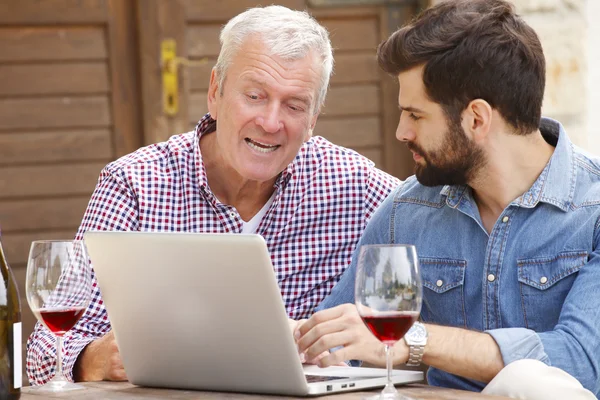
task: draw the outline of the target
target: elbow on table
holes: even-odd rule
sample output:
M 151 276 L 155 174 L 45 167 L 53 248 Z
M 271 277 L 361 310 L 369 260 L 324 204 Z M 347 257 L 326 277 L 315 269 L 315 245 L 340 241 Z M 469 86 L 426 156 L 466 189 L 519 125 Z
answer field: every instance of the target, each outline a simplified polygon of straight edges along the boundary
M 580 383 L 585 388 L 589 390 L 597 396 L 600 396 L 600 354 L 584 357 L 577 362 L 574 356 L 570 361 L 570 365 L 561 366 L 558 362 L 555 366 L 550 359 L 550 365 L 559 368 L 568 373 Z
M 600 396 L 600 376 L 599 365 L 598 360 L 594 360 L 589 363 L 588 372 L 575 377 L 582 385 L 585 388 L 589 390 L 597 396 Z

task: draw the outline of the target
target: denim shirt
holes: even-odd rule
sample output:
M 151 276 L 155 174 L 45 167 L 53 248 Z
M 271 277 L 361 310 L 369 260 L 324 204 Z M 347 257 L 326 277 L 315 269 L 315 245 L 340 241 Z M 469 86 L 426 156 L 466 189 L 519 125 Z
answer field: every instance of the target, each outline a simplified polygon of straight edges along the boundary
M 489 235 L 484 228 L 469 186 L 424 187 L 413 176 L 392 193 L 380 207 L 368 225 L 356 250 L 363 244 L 392 243 L 416 244 L 423 283 L 422 321 L 429 323 L 488 332 L 498 344 L 505 364 L 521 359 L 536 359 L 566 371 L 598 396 L 600 391 L 600 160 L 589 156 L 572 144 L 559 122 L 543 118 L 540 129 L 546 141 L 556 147 L 545 168 L 529 190 L 509 204 L 499 217 Z M 344 303 L 354 303 L 354 284 L 357 257 L 355 253 L 351 264 L 331 293 L 316 310 L 328 308 Z M 486 384 L 456 376 L 431 367 L 428 373 L 429 384 L 478 391 Z

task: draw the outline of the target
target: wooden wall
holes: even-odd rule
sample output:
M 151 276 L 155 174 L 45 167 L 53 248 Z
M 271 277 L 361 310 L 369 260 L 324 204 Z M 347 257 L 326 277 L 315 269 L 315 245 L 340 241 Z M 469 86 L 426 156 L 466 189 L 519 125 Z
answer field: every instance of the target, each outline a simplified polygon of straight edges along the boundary
M 38 239 L 73 239 L 101 169 L 105 164 L 141 145 L 141 125 L 138 101 L 139 94 L 135 72 L 137 65 L 134 40 L 129 27 L 134 21 L 134 4 L 115 0 L 21 0 L 3 3 L 0 9 L 0 223 L 3 247 L 19 283 L 24 326 L 24 343 L 31 331 L 35 320 L 29 310 L 25 294 L 25 267 L 31 241 Z

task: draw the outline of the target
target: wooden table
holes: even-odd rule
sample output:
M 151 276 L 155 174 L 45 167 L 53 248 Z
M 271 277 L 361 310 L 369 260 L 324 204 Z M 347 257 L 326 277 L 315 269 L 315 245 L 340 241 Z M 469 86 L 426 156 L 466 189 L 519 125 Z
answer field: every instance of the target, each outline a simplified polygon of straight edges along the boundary
M 88 389 L 69 392 L 62 394 L 36 393 L 28 387 L 22 389 L 21 400 L 34 400 L 62 398 L 71 399 L 81 398 L 88 400 L 112 400 L 131 399 L 135 400 L 150 399 L 207 400 L 218 399 L 245 400 L 274 399 L 283 397 L 281 396 L 256 395 L 220 392 L 206 392 L 183 390 L 160 389 L 139 387 L 126 382 L 91 382 L 82 384 Z M 397 388 L 401 393 L 410 396 L 416 400 L 478 400 L 508 399 L 504 397 L 489 396 L 476 393 L 435 387 L 419 384 L 411 384 Z M 365 395 L 378 393 L 376 391 L 368 392 L 353 392 L 319 397 L 319 399 L 332 400 L 361 400 Z M 295 397 L 284 397 L 291 399 Z

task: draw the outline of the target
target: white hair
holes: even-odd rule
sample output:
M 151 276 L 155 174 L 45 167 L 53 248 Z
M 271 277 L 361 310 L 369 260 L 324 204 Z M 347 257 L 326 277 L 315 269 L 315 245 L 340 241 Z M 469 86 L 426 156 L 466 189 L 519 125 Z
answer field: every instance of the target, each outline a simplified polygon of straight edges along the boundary
M 304 58 L 311 52 L 320 58 L 322 70 L 319 90 L 314 112 L 318 112 L 324 102 L 333 68 L 333 53 L 327 30 L 306 12 L 291 10 L 283 6 L 271 5 L 273 6 L 251 8 L 231 19 L 223 28 L 220 35 L 221 49 L 217 62 L 215 66 L 220 90 L 222 90 L 226 74 L 234 56 L 247 38 L 257 35 L 272 54 L 288 61 L 294 61 Z

